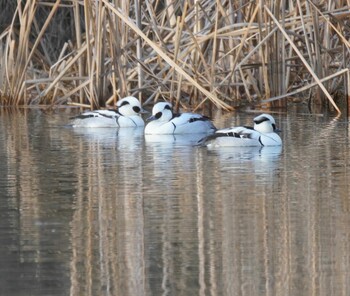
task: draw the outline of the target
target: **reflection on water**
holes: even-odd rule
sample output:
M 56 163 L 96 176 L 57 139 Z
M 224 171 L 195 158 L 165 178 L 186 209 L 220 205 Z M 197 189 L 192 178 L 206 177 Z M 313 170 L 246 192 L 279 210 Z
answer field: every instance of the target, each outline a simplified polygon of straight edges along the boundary
M 172 146 L 175 144 L 177 145 L 194 146 L 198 145 L 199 140 L 203 138 L 205 134 L 198 133 L 200 134 L 194 134 L 172 135 L 144 135 L 145 141 L 148 144 L 160 144 L 163 146 Z
M 280 114 L 274 115 L 282 130 L 284 147 L 221 148 L 209 149 L 195 145 L 202 136 L 143 136 L 143 129 L 74 129 L 64 126 L 70 115 L 67 111 L 46 114 L 38 110 L 14 111 L 2 110 L 0 114 L 0 187 L 2 201 L 0 205 L 1 224 L 0 233 L 0 295 L 350 295 L 350 262 L 348 253 L 350 248 L 349 153 L 349 124 L 347 120 L 308 115 Z M 250 124 L 253 114 L 238 113 L 216 121 L 218 127 Z
M 108 148 L 114 147 L 120 149 L 126 149 L 128 150 L 137 149 L 137 146 L 140 146 L 140 142 L 143 137 L 143 127 L 127 128 L 120 129 L 108 128 L 73 128 L 69 127 L 69 130 L 83 139 L 86 143 L 99 146 L 105 148 L 110 147 Z

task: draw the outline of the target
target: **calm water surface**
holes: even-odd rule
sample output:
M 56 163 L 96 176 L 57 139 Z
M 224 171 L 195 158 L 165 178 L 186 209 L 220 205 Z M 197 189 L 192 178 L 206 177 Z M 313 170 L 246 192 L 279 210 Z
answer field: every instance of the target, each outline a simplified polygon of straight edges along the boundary
M 347 119 L 289 112 L 273 114 L 282 131 L 284 148 L 243 149 L 231 148 L 210 150 L 192 145 L 198 140 L 198 136 L 180 137 L 144 137 L 142 129 L 118 131 L 114 129 L 74 130 L 65 126 L 72 111 L 64 110 L 53 112 L 0 110 L 0 218 L 0 295 L 121 295 L 125 296 L 158 295 L 350 295 L 350 162 L 349 123 Z M 237 113 L 214 118 L 218 127 L 250 123 L 255 113 Z

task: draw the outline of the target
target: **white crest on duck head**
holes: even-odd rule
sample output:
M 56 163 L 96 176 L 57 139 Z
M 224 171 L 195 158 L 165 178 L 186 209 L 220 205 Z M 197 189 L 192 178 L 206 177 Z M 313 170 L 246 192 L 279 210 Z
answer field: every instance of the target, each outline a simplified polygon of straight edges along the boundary
M 132 96 L 127 96 L 129 97 L 126 97 L 117 102 L 117 106 L 119 113 L 125 116 L 128 116 L 137 115 L 140 113 L 144 112 L 144 110 L 142 108 L 140 101 L 136 98 Z
M 269 114 L 264 113 L 254 118 L 254 129 L 262 133 L 269 133 L 274 132 L 278 129 L 276 129 L 276 124 L 274 118 Z
M 166 102 L 159 102 L 155 104 L 152 110 L 152 116 L 147 120 L 156 120 L 164 122 L 171 120 L 173 116 L 172 107 L 172 106 L 170 103 Z

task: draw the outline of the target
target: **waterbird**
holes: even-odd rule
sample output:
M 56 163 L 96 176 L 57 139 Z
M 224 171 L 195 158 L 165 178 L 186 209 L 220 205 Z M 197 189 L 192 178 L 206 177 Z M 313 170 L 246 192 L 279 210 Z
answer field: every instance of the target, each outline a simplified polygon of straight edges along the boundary
M 144 121 L 141 116 L 141 113 L 147 113 L 142 107 L 140 101 L 136 98 L 132 96 L 128 96 L 118 101 L 116 105 L 116 109 L 95 110 L 91 111 L 86 111 L 72 118 L 71 119 L 71 125 L 74 127 L 86 127 L 93 128 L 102 127 L 100 128 L 109 127 L 115 127 L 119 128 L 128 127 L 142 127 L 145 125 Z
M 261 114 L 253 119 L 254 123 L 254 127 L 243 126 L 233 127 L 229 128 L 219 129 L 213 134 L 203 138 L 197 142 L 201 145 L 209 147 L 238 147 L 261 146 L 259 147 L 268 146 L 278 146 L 282 145 L 282 141 L 278 133 L 280 131 L 276 126 L 275 119 L 269 114 Z
M 176 134 L 207 133 L 213 133 L 216 129 L 209 117 L 194 113 L 184 113 L 174 114 L 171 103 L 165 102 L 159 102 L 154 105 L 152 112 L 152 116 L 147 119 L 148 123 L 146 124 L 145 131 L 145 135 L 168 134 Z

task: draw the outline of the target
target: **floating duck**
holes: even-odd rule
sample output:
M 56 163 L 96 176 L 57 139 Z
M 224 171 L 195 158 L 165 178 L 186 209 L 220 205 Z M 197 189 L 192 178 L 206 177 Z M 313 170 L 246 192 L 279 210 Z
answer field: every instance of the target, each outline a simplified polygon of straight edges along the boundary
M 167 102 L 160 102 L 155 104 L 152 110 L 152 116 L 148 118 L 149 124 L 148 122 L 145 128 L 145 134 L 151 135 L 160 134 L 179 134 L 202 133 L 213 133 L 216 129 L 211 120 L 207 117 L 199 114 L 193 113 L 186 113 L 174 114 L 172 110 L 172 105 Z
M 279 135 L 277 134 L 280 130 L 276 128 L 276 124 L 274 119 L 271 115 L 267 114 L 262 114 L 254 118 L 254 127 L 248 127 L 244 126 L 234 127 L 222 129 L 217 130 L 215 133 L 204 138 L 199 141 L 200 144 L 210 147 L 228 147 L 261 146 L 278 146 L 282 145 L 282 141 Z
M 129 95 L 116 103 L 117 109 L 113 110 L 99 110 L 87 111 L 83 113 L 72 118 L 71 125 L 74 127 L 87 127 L 91 128 L 104 127 L 115 127 L 119 128 L 126 127 L 144 127 L 144 121 L 140 114 L 147 112 L 142 108 L 138 99 Z

